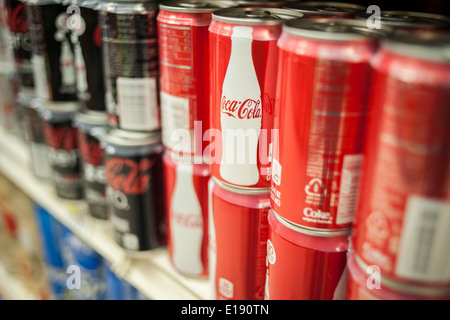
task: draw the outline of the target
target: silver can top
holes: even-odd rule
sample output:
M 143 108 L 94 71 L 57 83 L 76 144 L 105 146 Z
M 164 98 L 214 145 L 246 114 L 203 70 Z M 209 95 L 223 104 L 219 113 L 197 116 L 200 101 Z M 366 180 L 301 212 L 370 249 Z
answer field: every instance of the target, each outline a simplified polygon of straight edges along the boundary
M 263 8 L 238 7 L 232 8 L 223 9 L 213 12 L 212 16 L 213 20 L 232 24 L 251 25 L 278 25 L 283 23 L 288 20 L 302 18 L 303 14 L 290 9 L 268 8 Z
M 108 121 L 108 115 L 106 112 L 102 111 L 86 110 L 88 111 L 79 112 L 75 117 L 75 119 L 76 123 L 99 126 L 107 126 L 109 122 Z
M 365 11 L 365 7 L 355 4 L 349 3 L 333 2 L 311 1 L 306 2 L 289 2 L 284 5 L 284 8 L 292 9 L 301 12 L 306 15 L 308 14 L 312 15 L 329 16 L 347 16 L 350 14 L 355 14 L 361 11 Z
M 115 146 L 126 147 L 137 147 L 150 145 L 159 143 L 161 139 L 161 135 L 160 131 L 150 132 L 130 131 L 121 129 L 111 128 L 106 131 L 104 138 L 104 142 L 111 145 Z
M 303 19 L 288 21 L 283 25 L 283 31 L 296 36 L 306 37 L 320 40 L 341 41 L 368 39 L 376 39 L 384 37 L 392 32 L 391 28 L 383 27 L 379 29 L 369 29 L 364 21 L 350 19 L 328 18 L 316 18 L 312 19 Z
M 382 42 L 382 46 L 386 47 L 389 50 L 402 55 L 420 59 L 438 62 L 442 62 L 448 64 L 450 63 L 450 33 L 437 31 L 422 31 L 424 32 L 405 33 L 393 33 Z
M 223 1 L 213 0 L 209 1 L 193 0 L 174 0 L 170 1 L 165 1 L 159 4 L 159 9 L 172 12 L 198 13 L 212 12 L 224 8 L 234 7 L 238 4 L 232 1 Z
M 270 193 L 270 189 L 268 188 L 251 188 L 241 187 L 230 185 L 222 181 L 221 181 L 214 177 L 212 177 L 212 179 L 217 186 L 225 190 L 235 193 L 247 195 L 255 195 L 253 196 L 260 195 L 269 195 Z
M 308 235 L 312 236 L 323 237 L 331 237 L 346 236 L 350 236 L 351 232 L 352 232 L 352 228 L 348 228 L 335 230 L 323 229 L 318 229 L 310 228 L 298 225 L 291 222 L 285 219 L 279 215 L 272 209 L 273 214 L 277 221 L 286 227 L 297 232 Z
M 446 28 L 444 27 L 450 28 L 450 17 L 445 16 L 436 14 L 424 13 L 419 12 L 399 11 L 380 11 L 380 21 L 381 25 L 385 25 L 396 28 L 407 29 L 427 29 Z M 366 21 L 373 13 L 368 13 L 364 12 L 359 12 L 355 17 L 357 19 Z

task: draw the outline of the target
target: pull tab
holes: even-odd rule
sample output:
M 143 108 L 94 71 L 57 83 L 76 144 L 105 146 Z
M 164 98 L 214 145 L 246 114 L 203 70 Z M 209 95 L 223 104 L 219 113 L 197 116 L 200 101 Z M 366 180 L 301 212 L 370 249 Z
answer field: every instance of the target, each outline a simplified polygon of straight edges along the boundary
M 266 10 L 246 10 L 245 13 L 246 17 L 253 18 L 265 18 L 270 17 L 272 16 L 270 12 Z
M 188 8 L 200 8 L 207 7 L 207 3 L 198 1 L 200 2 L 182 2 L 179 4 L 181 7 Z

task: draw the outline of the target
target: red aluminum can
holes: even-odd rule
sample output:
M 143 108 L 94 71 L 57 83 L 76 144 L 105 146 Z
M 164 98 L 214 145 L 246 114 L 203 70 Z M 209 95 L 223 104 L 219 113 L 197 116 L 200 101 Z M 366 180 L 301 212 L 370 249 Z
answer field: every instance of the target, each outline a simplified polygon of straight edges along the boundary
M 348 245 L 348 237 L 351 229 L 341 230 L 336 232 L 322 231 L 313 231 L 293 225 L 277 215 L 274 211 L 270 209 L 268 217 L 269 228 L 267 244 L 267 257 L 266 262 L 267 266 L 265 300 L 343 300 L 345 296 L 346 274 L 346 256 Z
M 174 153 L 166 152 L 163 157 L 164 169 L 166 211 L 166 221 L 168 240 L 168 248 L 170 259 L 175 268 L 181 273 L 188 276 L 202 277 L 208 275 L 208 183 L 210 179 L 210 165 L 200 164 L 186 163 L 176 158 Z
M 436 14 L 420 12 L 398 11 L 380 11 L 379 24 L 391 27 L 397 32 L 419 32 L 436 30 L 440 30 L 442 31 L 450 29 L 450 17 Z M 371 18 L 372 14 L 365 11 L 362 11 L 356 14 L 356 19 L 367 21 Z
M 450 253 L 448 249 L 450 218 L 450 139 L 448 126 L 450 122 L 450 58 L 448 54 L 450 39 L 448 33 L 423 32 L 393 35 L 384 42 L 373 60 L 372 65 L 375 70 L 369 110 L 369 122 L 365 144 L 360 193 L 352 241 L 355 252 L 365 263 L 378 265 L 384 277 L 400 282 L 430 287 L 450 287 Z
M 210 27 L 211 85 L 211 126 L 215 139 L 215 154 L 210 157 L 212 161 L 212 175 L 219 180 L 235 187 L 267 189 L 270 187 L 271 169 L 271 153 L 274 104 L 276 85 L 278 50 L 276 43 L 281 32 L 283 21 L 301 17 L 300 13 L 285 9 L 261 8 L 229 8 L 214 12 Z
M 285 4 L 284 8 L 295 10 L 303 13 L 305 18 L 330 18 L 351 19 L 355 18 L 355 15 L 363 10 L 365 12 L 366 8 L 363 6 L 351 3 L 338 2 L 326 1 L 309 1 L 305 2 L 301 1 L 293 1 Z
M 395 282 L 389 281 L 381 277 L 377 278 L 376 272 L 378 272 L 377 266 L 370 266 L 366 265 L 357 257 L 353 251 L 349 251 L 347 259 L 348 272 L 346 290 L 346 300 L 450 300 L 450 288 L 444 288 L 440 289 L 410 286 Z
M 266 250 L 267 232 L 267 216 L 270 206 L 269 195 L 258 191 L 248 192 L 231 187 L 213 178 L 214 182 L 211 189 L 210 200 L 210 261 L 210 275 L 213 286 L 213 298 L 220 300 L 262 300 L 264 296 Z
M 203 140 L 204 133 L 209 127 L 209 92 L 208 88 L 210 81 L 209 58 L 208 51 L 203 49 L 208 47 L 208 28 L 211 21 L 211 13 L 217 9 L 235 6 L 233 1 L 215 1 L 177 0 L 167 1 L 159 5 L 160 10 L 157 17 L 158 35 L 161 100 L 162 141 L 166 149 L 171 150 L 175 149 L 187 154 L 195 154 L 201 157 L 206 144 Z M 188 132 L 188 138 L 180 140 Z
M 279 130 L 279 138 L 274 146 L 272 169 L 271 206 L 279 215 L 292 223 L 308 228 L 333 230 L 351 227 L 357 197 L 359 177 L 362 155 L 363 138 L 365 130 L 368 94 L 367 90 L 370 86 L 371 72 L 369 62 L 375 52 L 378 42 L 377 37 L 370 35 L 380 30 L 369 30 L 362 21 L 343 19 L 303 19 L 285 23 L 278 45 L 280 50 L 277 96 L 274 125 L 275 130 Z

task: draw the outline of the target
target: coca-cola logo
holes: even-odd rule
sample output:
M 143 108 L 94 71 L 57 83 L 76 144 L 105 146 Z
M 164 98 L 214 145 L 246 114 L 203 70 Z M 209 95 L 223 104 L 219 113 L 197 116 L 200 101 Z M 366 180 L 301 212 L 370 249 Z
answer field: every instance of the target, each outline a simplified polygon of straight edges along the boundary
M 311 208 L 306 208 L 303 210 L 303 214 L 307 217 L 308 217 L 325 220 L 331 220 L 332 218 L 329 212 L 324 212 L 320 210 L 318 210 L 316 211 Z
M 81 139 L 80 144 L 80 149 L 83 159 L 90 164 L 94 166 L 99 166 L 104 163 L 103 162 L 103 156 L 104 154 L 103 149 L 98 141 L 92 140 L 85 140 Z
M 203 226 L 203 221 L 202 217 L 197 214 L 186 214 L 176 213 L 172 212 L 172 219 L 175 224 L 180 225 L 185 227 L 196 228 L 202 228 Z
M 232 100 L 227 98 L 225 95 L 222 98 L 221 107 L 222 113 L 234 118 L 243 119 L 253 119 L 262 117 L 262 112 L 261 103 L 260 99 L 256 100 L 252 99 L 247 99 L 243 101 Z
M 44 133 L 46 142 L 51 148 L 56 149 L 61 149 L 69 151 L 77 149 L 78 140 L 77 139 L 77 132 L 76 128 L 63 126 L 58 126 L 58 127 L 50 125 L 46 125 L 44 129 Z
M 24 34 L 28 33 L 28 22 L 26 16 L 25 4 L 23 3 L 18 4 L 15 8 L 10 8 L 9 10 L 10 22 L 10 28 L 11 32 L 15 34 L 19 33 Z
M 126 194 L 142 194 L 149 190 L 151 181 L 150 169 L 151 169 L 157 160 L 144 158 L 137 162 L 130 159 L 113 157 L 107 160 L 105 168 L 106 170 L 106 179 L 109 187 L 115 190 L 119 190 Z

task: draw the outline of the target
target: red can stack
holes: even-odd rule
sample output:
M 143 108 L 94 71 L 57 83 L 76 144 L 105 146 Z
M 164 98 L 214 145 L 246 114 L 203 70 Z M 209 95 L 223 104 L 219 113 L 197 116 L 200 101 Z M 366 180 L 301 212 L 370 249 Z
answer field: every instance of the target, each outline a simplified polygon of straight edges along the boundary
M 207 193 L 211 167 L 204 162 L 203 151 L 207 145 L 203 138 L 209 126 L 209 89 L 210 78 L 208 46 L 208 30 L 212 17 L 212 12 L 218 9 L 235 6 L 231 1 L 207 1 L 183 0 L 181 1 L 167 1 L 159 5 L 159 12 L 157 18 L 161 96 L 162 141 L 166 152 L 164 159 L 166 218 L 168 233 L 168 249 L 171 261 L 176 270 L 187 276 L 196 277 L 204 277 L 208 275 L 208 198 Z
M 448 296 L 450 289 L 449 257 L 450 195 L 448 170 L 450 162 L 450 143 L 448 125 L 450 118 L 448 103 L 450 96 L 450 62 L 448 51 L 450 40 L 448 33 L 430 32 L 395 34 L 385 40 L 371 63 L 375 71 L 370 101 L 368 130 L 365 142 L 363 170 L 359 200 L 352 237 L 353 257 L 361 266 L 376 266 L 378 270 L 378 281 L 381 286 L 395 291 L 400 295 L 415 293 L 431 292 L 436 297 Z M 348 298 L 355 298 L 354 284 L 349 283 Z M 393 295 L 386 295 L 381 298 L 390 299 Z M 375 290 L 372 295 L 381 295 Z
M 350 233 L 357 198 L 368 97 L 371 76 L 370 61 L 378 46 L 378 36 L 384 30 L 369 30 L 363 22 L 349 19 L 302 19 L 285 23 L 278 44 L 280 49 L 277 94 L 274 128 L 279 131 L 279 138 L 274 146 L 271 188 L 271 206 L 274 212 L 270 226 L 268 249 L 267 282 L 268 299 L 344 299 L 342 284 L 340 294 L 334 291 L 340 281 L 346 261 L 347 238 Z M 300 290 L 293 289 L 288 292 L 282 289 L 287 278 L 294 283 L 310 284 Z M 272 250 L 278 252 L 275 264 L 270 262 Z M 329 256 L 333 259 L 317 259 L 313 257 Z M 297 268 L 298 265 L 306 265 L 305 269 Z M 315 279 L 315 284 L 310 283 L 310 279 Z M 320 261 L 319 265 L 315 265 L 315 261 Z
M 215 152 L 211 159 L 213 181 L 210 218 L 211 219 L 210 246 L 217 251 L 212 252 L 211 277 L 214 298 L 220 299 L 253 300 L 261 300 L 264 296 L 265 268 L 265 256 L 268 224 L 267 216 L 270 205 L 269 195 L 273 126 L 273 118 L 276 84 L 278 52 L 277 43 L 284 21 L 301 18 L 302 14 L 287 9 L 265 8 L 230 8 L 214 12 L 210 27 L 211 85 L 211 128 L 215 137 Z

